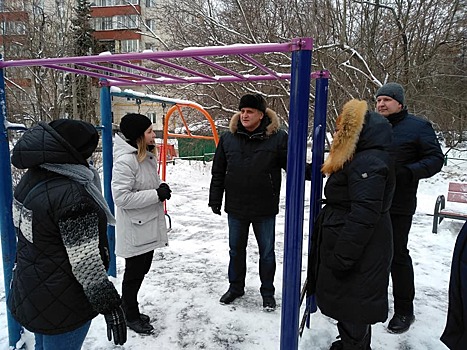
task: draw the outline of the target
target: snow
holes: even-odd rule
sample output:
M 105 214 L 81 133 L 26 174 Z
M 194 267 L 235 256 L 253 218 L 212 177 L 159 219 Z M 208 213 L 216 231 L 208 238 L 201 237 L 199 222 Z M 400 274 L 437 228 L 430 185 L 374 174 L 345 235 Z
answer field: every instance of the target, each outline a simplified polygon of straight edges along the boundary
M 149 315 L 156 332 L 151 336 L 141 336 L 129 330 L 127 343 L 123 346 L 116 346 L 106 339 L 106 327 L 103 315 L 96 316 L 82 349 L 123 349 L 130 350 L 159 349 L 163 350 L 192 349 L 267 350 L 280 348 L 282 280 L 283 266 L 285 195 L 285 180 L 282 187 L 282 197 L 276 227 L 276 250 L 277 268 L 275 283 L 278 308 L 273 312 L 262 311 L 262 301 L 259 293 L 258 252 L 254 237 L 251 233 L 248 248 L 248 266 L 245 295 L 230 305 L 220 305 L 219 298 L 228 288 L 227 270 L 228 260 L 228 232 L 225 212 L 220 216 L 214 215 L 207 206 L 211 164 L 198 161 L 176 160 L 175 164 L 167 166 L 167 181 L 173 190 L 172 197 L 167 203 L 167 209 L 172 221 L 172 229 L 169 233 L 169 247 L 156 250 L 151 269 L 142 286 L 139 296 L 141 311 Z M 377 350 L 408 349 L 413 350 L 448 349 L 438 340 L 444 329 L 448 303 L 448 287 L 453 247 L 463 221 L 446 219 L 441 223 L 437 234 L 431 233 L 433 208 L 438 195 L 446 194 L 449 181 L 467 182 L 467 160 L 449 160 L 442 172 L 429 179 L 421 181 L 418 193 L 418 208 L 414 217 L 409 246 L 414 264 L 416 280 L 415 322 L 408 332 L 400 335 L 391 334 L 386 331 L 387 321 L 372 326 L 372 349 Z M 299 340 L 299 349 L 316 349 L 327 350 L 337 335 L 335 321 L 324 316 L 318 312 L 311 316 L 310 329 L 305 329 L 303 335 Z M 0 350 L 8 350 L 8 339 L 3 274 L 0 281 Z M 117 258 L 117 278 L 112 280 L 120 291 L 123 272 L 123 259 Z M 22 337 L 28 349 L 33 349 L 33 335 L 26 331 Z M 305 218 L 308 218 L 310 187 L 306 182 Z M 450 157 L 467 158 L 467 152 L 450 151 Z M 308 242 L 308 222 L 304 222 L 304 248 Z M 306 272 L 306 247 L 304 249 L 302 283 Z M 392 317 L 392 297 L 389 292 L 391 308 L 388 316 Z M 467 211 L 467 205 L 463 204 L 459 209 Z M 448 202 L 447 207 L 456 204 Z

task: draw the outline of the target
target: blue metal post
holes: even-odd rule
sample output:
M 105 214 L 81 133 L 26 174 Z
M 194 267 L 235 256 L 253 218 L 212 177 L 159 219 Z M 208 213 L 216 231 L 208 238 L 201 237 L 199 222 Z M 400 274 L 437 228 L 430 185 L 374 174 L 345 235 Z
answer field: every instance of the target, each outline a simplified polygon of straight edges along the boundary
M 316 80 L 315 106 L 314 121 L 314 127 L 312 153 L 312 165 L 311 169 L 312 175 L 310 203 L 309 235 L 308 252 L 308 257 L 311 253 L 312 245 L 312 235 L 315 221 L 321 209 L 321 205 L 323 182 L 323 178 L 320 170 L 324 160 L 324 152 L 326 128 L 327 103 L 329 71 L 323 71 L 312 75 Z M 306 305 L 306 324 L 309 329 L 309 314 L 315 312 L 317 308 L 314 295 L 307 298 Z
M 10 290 L 10 285 L 16 253 L 16 237 L 12 217 L 12 207 L 13 195 L 9 144 L 6 117 L 6 100 L 5 89 L 4 70 L 0 68 L 0 184 L 1 188 L 0 199 L 0 223 L 1 241 L 3 261 L 4 283 L 6 298 L 7 301 Z M 9 336 L 9 345 L 14 347 L 20 338 L 21 327 L 12 316 L 8 308 L 7 309 L 8 334 Z M 2 59 L 0 54 L 0 60 Z
M 111 191 L 111 185 L 113 161 L 112 121 L 110 87 L 106 86 L 102 86 L 100 89 L 100 106 L 102 129 L 102 144 L 103 166 L 103 184 L 104 196 L 111 210 L 112 214 L 114 214 L 114 203 Z M 110 264 L 108 274 L 113 277 L 116 277 L 116 266 L 115 243 L 115 227 L 108 225 L 107 233 L 110 253 Z
M 292 54 L 291 81 L 289 127 L 288 155 L 287 168 L 285 224 L 284 243 L 284 258 L 281 321 L 281 327 L 280 350 L 298 349 L 298 329 L 302 249 L 303 231 L 306 148 L 310 84 L 312 40 L 304 42 L 299 42 Z

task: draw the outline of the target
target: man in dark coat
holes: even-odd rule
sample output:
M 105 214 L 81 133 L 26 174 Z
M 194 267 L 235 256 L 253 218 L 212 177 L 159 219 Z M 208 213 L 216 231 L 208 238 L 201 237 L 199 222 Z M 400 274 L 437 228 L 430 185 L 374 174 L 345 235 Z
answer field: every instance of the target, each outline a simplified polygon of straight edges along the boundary
M 329 176 L 324 191 L 326 204 L 318 217 L 313 235 L 313 249 L 309 262 L 307 293 L 316 295 L 317 304 L 323 314 L 338 321 L 337 326 L 341 339 L 333 343 L 331 349 L 369 350 L 371 341 L 371 324 L 386 321 L 388 313 L 388 290 L 390 267 L 392 256 L 392 234 L 389 211 L 394 189 L 394 172 L 388 151 L 391 143 L 392 129 L 386 119 L 374 112 L 369 112 L 366 101 L 352 100 L 345 104 L 337 121 L 337 125 L 329 155 L 323 165 L 322 172 Z
M 453 255 L 449 288 L 449 303 L 447 320 L 445 329 L 441 337 L 441 341 L 451 350 L 462 350 L 467 349 L 467 221 L 463 226 L 457 238 Z
M 80 349 L 94 317 L 99 313 L 104 314 L 108 327 L 107 335 L 110 341 L 113 335 L 115 344 L 124 344 L 127 338 L 125 321 L 119 294 L 105 272 L 109 262 L 107 235 L 107 223 L 114 224 L 115 220 L 100 192 L 98 174 L 91 169 L 87 161 L 97 146 L 99 135 L 92 125 L 83 121 L 60 119 L 49 124 L 42 122 L 25 132 L 14 148 L 12 154 L 12 164 L 19 169 L 28 169 L 15 189 L 13 207 L 13 220 L 17 235 L 17 254 L 8 301 L 8 306 L 14 318 L 23 326 L 35 335 L 36 349 Z
M 214 213 L 220 215 L 223 196 L 225 191 L 225 211 L 228 215 L 230 258 L 228 273 L 230 286 L 227 292 L 220 298 L 221 303 L 228 304 L 244 294 L 246 267 L 246 250 L 250 225 L 252 225 L 259 248 L 259 271 L 261 282 L 260 292 L 263 298 L 263 308 L 270 310 L 275 309 L 276 303 L 274 296 L 275 289 L 273 284 L 276 266 L 275 259 L 275 218 L 278 210 L 281 181 L 281 169 L 286 169 L 288 134 L 279 128 L 280 124 L 279 119 L 275 112 L 266 107 L 266 102 L 262 96 L 247 94 L 240 99 L 239 110 L 232 118 L 230 124 L 230 131 L 221 136 L 213 161 L 209 200 L 209 205 Z
M 376 94 L 377 102 L 377 111 L 388 119 L 393 128 L 393 142 L 391 148 L 391 154 L 395 162 L 396 178 L 396 188 L 390 212 L 393 229 L 394 247 L 394 255 L 391 270 L 394 304 L 394 315 L 388 325 L 388 330 L 393 333 L 401 333 L 407 331 L 415 319 L 413 302 L 415 294 L 414 275 L 412 260 L 407 247 L 409 234 L 412 222 L 412 218 L 416 208 L 418 183 L 420 179 L 428 178 L 439 172 L 443 165 L 444 157 L 434 131 L 429 121 L 408 113 L 405 103 L 404 88 L 398 83 L 389 83 L 379 88 Z

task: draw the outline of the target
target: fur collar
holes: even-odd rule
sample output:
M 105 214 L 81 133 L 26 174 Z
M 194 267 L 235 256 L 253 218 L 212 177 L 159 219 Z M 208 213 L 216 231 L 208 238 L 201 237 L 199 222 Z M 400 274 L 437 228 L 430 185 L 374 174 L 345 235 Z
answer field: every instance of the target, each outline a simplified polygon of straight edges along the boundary
M 341 113 L 338 117 L 336 123 L 337 131 L 334 136 L 329 155 L 325 161 L 321 170 L 323 174 L 329 175 L 338 171 L 344 167 L 344 164 L 352 159 L 355 153 L 360 134 L 363 128 L 366 112 L 367 114 L 368 106 L 365 101 L 354 99 L 347 102 L 344 106 Z
M 277 117 L 277 113 L 269 108 L 268 109 L 267 107 L 266 112 L 264 117 L 269 118 L 270 122 L 266 127 L 265 133 L 268 137 L 269 136 L 275 133 L 279 130 L 280 125 L 280 121 L 278 115 Z M 233 116 L 230 122 L 229 127 L 231 133 L 235 134 L 238 130 L 238 124 L 240 120 L 240 112 L 236 112 Z

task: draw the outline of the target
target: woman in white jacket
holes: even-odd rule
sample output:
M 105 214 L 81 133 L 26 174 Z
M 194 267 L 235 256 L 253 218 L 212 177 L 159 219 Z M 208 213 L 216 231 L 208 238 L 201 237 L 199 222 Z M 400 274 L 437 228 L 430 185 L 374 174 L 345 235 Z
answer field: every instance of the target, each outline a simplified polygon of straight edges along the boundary
M 153 326 L 149 323 L 150 319 L 147 315 L 140 313 L 138 305 L 137 296 L 144 278 L 150 268 L 155 248 L 168 246 L 167 230 L 164 213 L 163 202 L 170 198 L 171 191 L 168 185 L 162 182 L 157 172 L 157 158 L 155 152 L 155 134 L 153 130 L 151 121 L 144 115 L 131 113 L 124 116 L 121 121 L 120 130 L 126 140 L 115 134 L 114 161 L 112 179 L 112 192 L 116 207 L 116 255 L 125 258 L 125 269 L 122 285 L 122 299 L 128 327 L 138 333 L 149 334 L 153 332 Z

